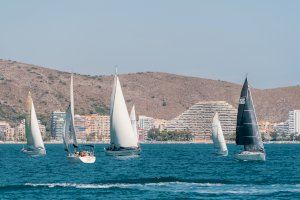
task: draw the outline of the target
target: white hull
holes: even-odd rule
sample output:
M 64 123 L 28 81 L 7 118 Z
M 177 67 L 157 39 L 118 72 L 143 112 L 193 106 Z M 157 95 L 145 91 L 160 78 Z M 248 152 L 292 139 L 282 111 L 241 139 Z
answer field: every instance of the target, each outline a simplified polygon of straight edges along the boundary
M 90 164 L 95 162 L 96 161 L 96 157 L 92 155 L 82 156 L 71 154 L 73 155 L 68 155 L 67 157 L 68 161 L 72 162 L 76 162 L 74 163 L 79 162 L 86 163 Z
M 20 151 L 30 156 L 34 157 L 45 156 L 46 154 L 46 150 L 44 149 L 36 149 L 34 150 L 30 149 L 24 148 Z
M 228 154 L 228 150 L 224 150 L 226 151 L 216 151 L 215 154 L 219 156 L 227 156 Z
M 248 161 L 264 161 L 266 160 L 266 156 L 265 153 L 261 152 L 256 152 L 244 151 L 240 153 L 235 155 L 235 157 L 237 160 Z
M 141 151 L 141 149 L 140 148 L 134 149 L 130 149 L 114 150 L 109 150 L 105 148 L 105 150 L 104 148 L 106 154 L 110 156 L 127 156 L 140 155 Z

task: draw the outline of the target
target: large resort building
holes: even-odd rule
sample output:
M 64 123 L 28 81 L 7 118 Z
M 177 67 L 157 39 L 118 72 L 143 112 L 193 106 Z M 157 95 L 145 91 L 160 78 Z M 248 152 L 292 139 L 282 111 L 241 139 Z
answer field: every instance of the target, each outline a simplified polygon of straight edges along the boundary
M 233 139 L 234 135 L 235 135 L 236 125 L 237 109 L 231 105 L 224 101 L 207 101 L 203 102 L 199 102 L 191 107 L 180 115 L 169 122 L 166 128 L 169 131 L 186 131 L 191 132 L 194 136 L 195 141 L 206 141 L 210 140 L 211 136 L 212 123 L 212 119 L 215 113 L 218 112 L 222 128 L 224 134 L 227 139 Z
M 292 110 L 294 111 L 290 111 L 289 113 L 288 124 L 289 122 L 288 126 L 289 128 L 288 130 L 289 134 L 296 134 L 294 135 L 299 136 L 300 134 L 300 110 Z

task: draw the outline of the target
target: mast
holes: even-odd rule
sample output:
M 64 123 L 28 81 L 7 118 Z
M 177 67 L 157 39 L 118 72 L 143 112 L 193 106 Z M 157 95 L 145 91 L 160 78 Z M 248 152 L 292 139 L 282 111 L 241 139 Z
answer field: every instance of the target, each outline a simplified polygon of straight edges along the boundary
M 70 101 L 71 109 L 72 117 L 74 120 L 74 98 L 73 83 L 73 74 L 71 74 L 70 89 Z
M 65 151 L 70 152 L 69 140 L 72 140 L 73 148 L 77 148 L 78 146 L 75 129 L 74 116 L 74 100 L 73 81 L 73 74 L 71 74 L 70 87 L 70 103 L 66 111 L 65 121 L 63 137 L 63 142 L 65 147 Z
M 117 72 L 117 68 L 116 67 L 115 72 L 113 82 L 111 98 L 110 107 L 110 142 L 111 148 L 114 148 L 115 146 L 114 142 L 115 140 L 115 133 L 111 130 L 113 130 L 113 120 L 112 122 L 113 116 L 114 102 L 115 98 L 116 88 Z
M 69 112 L 70 117 L 69 115 L 70 125 L 69 129 L 70 133 L 70 136 L 73 140 L 73 144 L 74 148 L 77 148 L 78 146 L 76 135 L 75 129 L 74 114 L 74 99 L 73 82 L 73 74 L 71 74 L 70 91 L 70 106 L 69 104 L 70 109 L 68 110 L 67 111 L 67 115 L 69 111 L 70 113 Z
M 239 145 L 244 145 L 244 149 L 248 151 L 264 151 L 264 149 L 262 141 L 261 136 L 257 122 L 256 115 L 254 107 L 251 93 L 249 87 L 247 78 L 246 77 L 241 93 L 239 103 L 237 119 L 236 136 L 236 144 Z
M 26 110 L 25 127 L 25 133 L 27 142 L 27 146 L 32 147 L 33 145 L 33 140 L 31 132 L 31 112 L 32 100 L 30 90 L 28 93 L 26 104 Z
M 125 101 L 121 87 L 119 79 L 117 75 L 115 75 L 114 80 L 112 94 L 111 99 L 110 122 L 110 126 L 111 146 L 112 148 L 117 147 L 115 148 L 125 147 L 123 148 L 130 147 L 138 147 L 138 143 L 136 135 L 134 134 L 133 127 L 132 129 L 130 118 L 127 109 Z

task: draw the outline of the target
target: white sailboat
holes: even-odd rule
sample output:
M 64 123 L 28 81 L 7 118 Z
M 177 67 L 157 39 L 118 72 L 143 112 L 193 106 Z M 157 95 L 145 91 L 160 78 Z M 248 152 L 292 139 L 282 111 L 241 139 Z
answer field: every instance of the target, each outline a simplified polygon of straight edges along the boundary
M 214 145 L 215 153 L 218 155 L 226 156 L 228 155 L 228 151 L 227 147 L 220 122 L 218 113 L 216 112 L 213 118 L 212 125 L 212 138 Z
M 133 130 L 134 133 L 137 138 L 138 141 L 139 139 L 139 137 L 137 127 L 137 123 L 135 110 L 135 106 L 133 105 L 131 110 L 130 117 L 131 123 Z
M 111 99 L 110 116 L 110 146 L 104 149 L 108 156 L 109 155 L 120 156 L 139 155 L 141 150 L 138 144 L 137 136 L 134 131 L 131 122 L 127 109 L 126 105 L 119 80 L 118 75 L 114 75 L 114 80 Z
M 22 152 L 29 154 L 27 155 L 36 156 L 41 156 L 46 155 L 46 151 L 39 127 L 38 121 L 35 110 L 33 102 L 31 97 L 31 93 L 29 91 L 27 101 L 27 114 L 25 120 L 25 132 L 27 141 L 27 145 L 22 150 Z
M 67 159 L 72 162 L 95 163 L 94 162 L 96 161 L 96 157 L 94 155 L 94 146 L 92 145 L 86 145 L 82 146 L 85 148 L 79 148 L 77 141 L 74 122 L 74 104 L 73 83 L 73 75 L 71 75 L 70 94 L 70 103 L 66 111 L 65 125 L 64 129 L 65 129 L 63 136 L 63 141 L 65 149 L 66 152 L 67 150 Z

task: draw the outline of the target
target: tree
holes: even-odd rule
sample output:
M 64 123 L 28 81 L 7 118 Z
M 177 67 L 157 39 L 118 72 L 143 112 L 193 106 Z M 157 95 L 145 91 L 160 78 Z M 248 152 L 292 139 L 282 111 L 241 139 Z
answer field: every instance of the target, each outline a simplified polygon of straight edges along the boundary
M 148 139 L 156 141 L 190 141 L 193 139 L 193 135 L 190 132 L 186 131 L 167 131 L 165 130 L 161 131 L 158 129 L 152 129 L 148 131 Z

